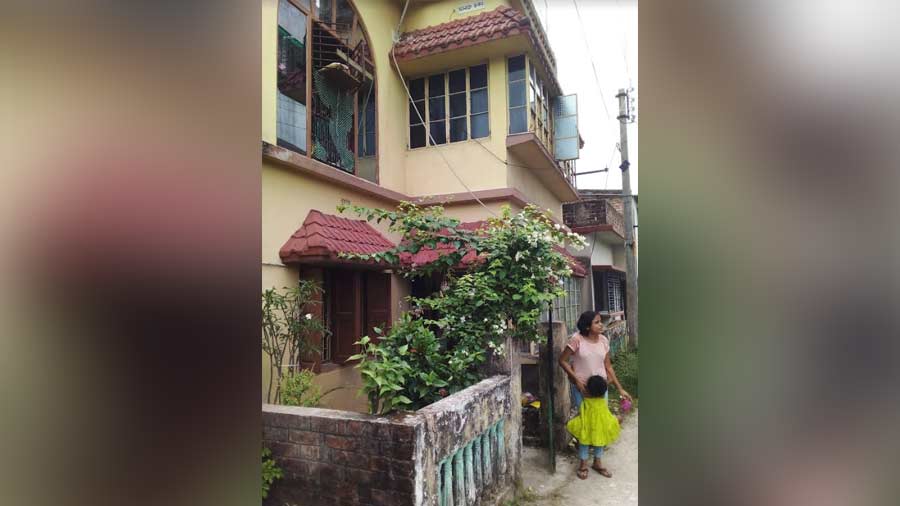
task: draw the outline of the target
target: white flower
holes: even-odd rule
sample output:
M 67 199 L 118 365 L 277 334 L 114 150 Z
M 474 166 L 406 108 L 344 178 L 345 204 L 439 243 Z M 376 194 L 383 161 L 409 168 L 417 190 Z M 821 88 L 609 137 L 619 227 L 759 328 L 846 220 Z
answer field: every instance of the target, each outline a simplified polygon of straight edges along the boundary
M 561 227 L 558 223 L 554 225 L 554 226 L 556 230 L 561 230 Z
M 313 317 L 314 316 L 310 313 L 308 313 L 305 315 L 305 319 L 307 320 L 311 320 Z
M 465 323 L 466 319 L 465 316 L 461 316 L 460 319 L 461 322 L 464 323 Z

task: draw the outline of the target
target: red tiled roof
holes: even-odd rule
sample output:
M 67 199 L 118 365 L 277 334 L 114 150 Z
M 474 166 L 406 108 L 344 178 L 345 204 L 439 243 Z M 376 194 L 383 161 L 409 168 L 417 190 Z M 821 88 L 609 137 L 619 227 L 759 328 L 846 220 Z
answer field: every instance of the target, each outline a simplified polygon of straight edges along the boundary
M 326 260 L 337 261 L 348 261 L 339 257 L 339 253 L 371 254 L 385 251 L 396 246 L 365 221 L 356 220 L 325 214 L 317 210 L 311 210 L 302 225 L 280 249 L 279 254 L 284 264 Z
M 407 267 L 415 265 L 418 266 L 425 265 L 434 261 L 443 256 L 456 251 L 456 249 L 452 244 L 444 243 L 438 243 L 435 248 L 430 248 L 424 247 L 414 254 L 407 252 L 401 253 L 400 258 L 401 263 Z M 554 249 L 565 256 L 576 277 L 584 277 L 588 274 L 586 268 L 572 255 L 564 248 L 555 245 Z M 487 222 L 482 220 L 473 222 L 462 222 L 457 228 L 462 230 L 475 231 L 487 227 Z M 469 251 L 462 258 L 458 268 L 465 268 L 478 261 L 475 251 Z
M 451 244 L 447 243 L 438 243 L 435 248 L 430 248 L 424 247 L 414 254 L 407 252 L 400 253 L 400 263 L 408 267 L 425 265 L 435 261 L 442 256 L 455 252 L 456 248 Z M 463 222 L 456 227 L 461 230 L 475 231 L 479 229 L 483 228 L 487 225 L 487 221 L 477 221 L 473 222 Z M 474 250 L 466 252 L 457 268 L 466 268 L 477 261 L 477 256 Z M 446 230 L 441 232 L 446 235 Z
M 581 262 L 564 248 L 557 246 L 553 246 L 557 251 L 565 256 L 569 264 L 573 271 L 573 276 L 578 277 L 586 277 L 587 273 L 587 269 L 583 266 Z
M 397 60 L 409 59 L 475 45 L 481 43 L 526 33 L 530 34 L 530 26 L 527 16 L 508 6 L 500 6 L 494 10 L 418 30 L 404 33 L 394 47 L 394 53 Z

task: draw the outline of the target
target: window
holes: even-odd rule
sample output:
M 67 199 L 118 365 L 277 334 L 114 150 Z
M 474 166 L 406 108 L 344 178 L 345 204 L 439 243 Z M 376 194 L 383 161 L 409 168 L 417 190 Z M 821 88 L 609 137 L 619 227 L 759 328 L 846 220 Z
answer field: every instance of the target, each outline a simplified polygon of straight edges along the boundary
M 307 15 L 287 0 L 279 0 L 278 23 L 277 122 L 277 134 L 278 145 L 303 153 L 307 152 L 307 74 L 306 70 L 307 32 Z
M 611 313 L 624 311 L 624 284 L 620 274 L 608 274 L 607 287 L 608 311 Z
M 553 299 L 553 320 L 564 322 L 567 330 L 570 333 L 575 332 L 577 320 L 581 313 L 580 298 L 582 283 L 582 278 L 570 277 L 563 280 L 565 295 Z M 546 322 L 549 320 L 548 310 L 544 309 L 541 315 L 541 321 Z
M 279 145 L 373 182 L 377 182 L 375 69 L 367 37 L 351 0 L 298 0 L 278 0 L 278 46 L 276 136 Z
M 509 91 L 508 95 L 509 109 L 509 133 L 511 134 L 527 132 L 526 99 L 525 80 L 526 70 L 525 55 L 513 57 L 508 59 L 508 71 Z
M 595 305 L 597 310 L 612 313 L 621 312 L 625 311 L 625 274 L 614 270 L 608 270 L 600 272 L 594 272 L 595 292 Z
M 489 135 L 489 122 L 487 64 L 471 67 L 411 80 L 408 83 L 411 99 L 409 103 L 409 149 L 419 148 L 428 145 L 435 145 L 486 137 Z
M 535 66 L 529 65 L 529 107 L 531 123 L 531 128 L 547 147 L 552 147 L 550 116 L 549 109 L 549 92 L 540 76 L 537 72 Z
M 489 135 L 489 129 L 487 77 L 487 64 L 469 68 L 470 101 L 471 107 L 471 138 L 483 138 Z
M 428 78 L 428 92 L 427 109 L 429 128 L 429 145 L 445 144 L 447 138 L 446 131 L 447 127 L 446 116 L 445 79 L 445 74 L 441 74 L 432 76 Z
M 366 85 L 358 91 L 357 95 L 358 99 L 357 151 L 358 157 L 362 158 L 374 156 L 376 152 L 376 136 L 375 132 L 376 118 L 375 119 L 374 85 L 371 81 L 367 81 Z
M 374 328 L 378 327 L 385 331 L 390 322 L 390 275 L 381 272 L 340 269 L 330 269 L 325 271 L 325 320 L 331 334 L 322 347 L 322 360 L 342 364 L 352 355 L 358 353 L 358 346 L 353 344 L 365 335 L 375 338 Z

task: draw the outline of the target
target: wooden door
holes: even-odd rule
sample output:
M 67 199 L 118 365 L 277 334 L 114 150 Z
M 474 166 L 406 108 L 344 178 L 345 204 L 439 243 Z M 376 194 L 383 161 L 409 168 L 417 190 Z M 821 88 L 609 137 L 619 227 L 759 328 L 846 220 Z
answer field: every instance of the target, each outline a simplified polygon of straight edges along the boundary
M 334 345 L 334 351 L 332 357 L 333 363 L 342 364 L 352 355 L 356 353 L 356 347 L 353 343 L 361 337 L 361 327 L 360 322 L 362 313 L 361 302 L 361 276 L 359 271 L 333 270 L 331 278 L 331 298 L 332 304 L 331 319 L 332 341 Z
M 390 275 L 377 272 L 366 272 L 365 293 L 365 304 L 366 306 L 364 328 L 364 334 L 376 339 L 376 335 L 373 329 L 377 327 L 381 328 L 383 333 L 386 333 L 391 321 L 391 306 Z

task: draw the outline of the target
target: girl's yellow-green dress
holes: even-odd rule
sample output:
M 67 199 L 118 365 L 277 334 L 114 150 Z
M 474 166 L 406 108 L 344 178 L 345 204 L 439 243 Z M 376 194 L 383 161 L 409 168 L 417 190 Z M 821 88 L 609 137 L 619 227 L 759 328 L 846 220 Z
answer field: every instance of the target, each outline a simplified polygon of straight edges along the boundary
M 620 426 L 618 421 L 608 408 L 607 401 L 602 397 L 584 398 L 580 410 L 580 414 L 567 423 L 567 429 L 578 440 L 579 444 L 597 447 L 604 447 L 615 441 L 618 437 L 620 432 Z

